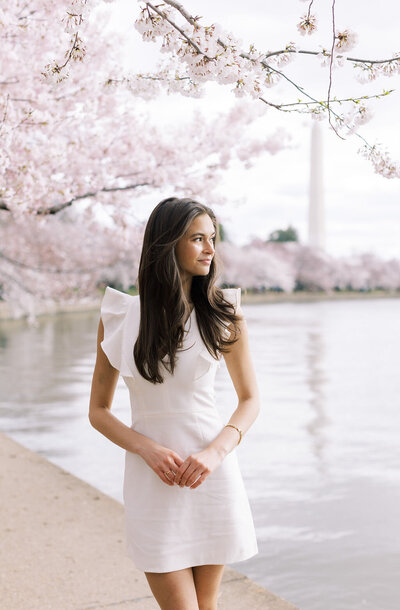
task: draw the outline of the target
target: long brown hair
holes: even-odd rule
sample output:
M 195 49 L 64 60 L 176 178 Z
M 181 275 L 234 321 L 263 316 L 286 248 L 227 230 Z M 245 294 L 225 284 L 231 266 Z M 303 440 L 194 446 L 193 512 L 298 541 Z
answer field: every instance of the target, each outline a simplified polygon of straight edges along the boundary
M 207 206 L 190 199 L 167 198 L 160 202 L 153 210 L 146 225 L 138 273 L 138 286 L 140 297 L 140 323 L 138 336 L 134 346 L 133 353 L 137 369 L 144 378 L 153 383 L 162 383 L 164 380 L 160 372 L 160 362 L 173 375 L 176 364 L 176 353 L 182 342 L 184 333 L 184 319 L 189 313 L 190 307 L 184 292 L 175 251 L 176 244 L 185 234 L 194 219 L 199 215 L 207 214 L 213 222 L 217 243 L 219 239 L 218 225 L 214 212 Z M 228 352 L 229 346 L 237 341 L 239 332 L 238 322 L 239 316 L 235 314 L 233 305 L 224 299 L 222 290 L 215 285 L 219 263 L 216 251 L 211 263 L 208 274 L 204 276 L 193 276 L 190 297 L 194 305 L 198 325 L 201 336 L 208 350 L 213 357 L 218 358 L 220 352 Z M 230 322 L 233 326 L 233 337 L 226 339 L 223 332 Z M 169 363 L 160 360 L 168 355 Z

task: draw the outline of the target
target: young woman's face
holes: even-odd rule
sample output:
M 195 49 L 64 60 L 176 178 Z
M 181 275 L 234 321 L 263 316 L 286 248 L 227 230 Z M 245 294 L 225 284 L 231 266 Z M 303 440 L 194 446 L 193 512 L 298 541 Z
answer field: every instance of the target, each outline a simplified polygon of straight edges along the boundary
M 213 223 L 208 214 L 201 214 L 194 219 L 185 235 L 178 241 L 175 251 L 178 263 L 182 271 L 189 276 L 202 275 L 207 275 L 209 271 L 211 262 L 215 252 L 215 239 L 216 237 Z

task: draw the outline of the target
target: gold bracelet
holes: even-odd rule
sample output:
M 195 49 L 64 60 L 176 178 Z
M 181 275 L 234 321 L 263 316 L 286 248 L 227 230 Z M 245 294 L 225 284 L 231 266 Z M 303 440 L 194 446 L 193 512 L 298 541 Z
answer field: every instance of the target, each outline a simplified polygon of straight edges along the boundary
M 242 437 L 243 433 L 241 429 L 236 426 L 232 424 L 228 424 L 223 427 L 231 427 L 235 429 L 239 434 L 239 440 L 237 444 L 239 445 L 242 439 Z

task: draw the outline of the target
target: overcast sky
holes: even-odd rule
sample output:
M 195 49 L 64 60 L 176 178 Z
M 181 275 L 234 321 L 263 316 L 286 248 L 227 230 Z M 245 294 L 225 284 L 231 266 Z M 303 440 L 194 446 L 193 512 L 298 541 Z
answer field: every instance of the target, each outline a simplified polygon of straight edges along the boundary
M 384 258 L 400 257 L 400 183 L 398 179 L 388 180 L 374 173 L 372 166 L 356 152 L 360 145 L 358 138 L 350 137 L 342 142 L 323 120 L 321 124 L 323 135 L 325 209 L 326 213 L 326 249 L 332 255 L 343 255 L 371 251 Z M 269 108 L 262 121 L 267 136 L 280 126 L 292 134 L 292 148 L 274 156 L 266 155 L 252 170 L 237 168 L 228 175 L 222 190 L 233 202 L 229 209 L 215 209 L 223 220 L 230 238 L 242 245 L 253 236 L 267 237 L 273 230 L 291 225 L 298 230 L 301 241 L 307 243 L 307 217 L 311 123 L 310 117 L 284 113 Z M 182 0 L 182 4 L 195 15 L 202 15 L 204 23 L 216 22 L 242 40 L 245 47 L 251 42 L 260 50 L 277 50 L 294 40 L 302 49 L 317 50 L 330 44 L 330 4 L 327 0 L 314 3 L 319 20 L 318 32 L 309 38 L 298 35 L 296 25 L 309 4 L 295 0 L 253 0 L 242 2 L 235 0 Z M 386 58 L 399 49 L 400 3 L 390 0 L 380 4 L 372 0 L 336 0 L 336 24 L 339 29 L 350 28 L 358 33 L 358 43 L 351 56 L 371 59 Z M 198 100 L 176 95 L 156 101 L 148 106 L 158 121 L 178 120 L 182 116 L 189 118 L 194 109 L 200 108 L 209 113 L 222 111 L 235 101 L 228 87 L 210 86 L 205 98 Z M 374 114 L 372 121 L 361 128 L 360 132 L 370 143 L 381 142 L 389 148 L 392 158 L 400 161 L 399 118 L 400 96 L 396 91 L 380 101 L 371 103 Z M 132 50 L 125 61 L 132 70 L 151 69 L 157 56 L 157 45 L 143 42 L 131 25 L 138 10 L 138 4 L 132 0 L 119 0 L 113 7 L 118 13 L 114 25 L 123 32 L 132 31 Z M 328 72 L 319 67 L 319 60 L 305 56 L 296 58 L 286 73 L 318 99 L 326 99 Z M 360 84 L 352 76 L 354 70 L 349 66 L 334 72 L 333 96 L 361 96 L 399 87 L 400 75 L 390 78 L 382 78 L 367 85 Z M 268 100 L 282 102 L 294 101 L 299 97 L 294 90 L 279 85 L 267 90 Z M 146 197 L 138 207 L 138 215 L 145 219 L 158 201 Z

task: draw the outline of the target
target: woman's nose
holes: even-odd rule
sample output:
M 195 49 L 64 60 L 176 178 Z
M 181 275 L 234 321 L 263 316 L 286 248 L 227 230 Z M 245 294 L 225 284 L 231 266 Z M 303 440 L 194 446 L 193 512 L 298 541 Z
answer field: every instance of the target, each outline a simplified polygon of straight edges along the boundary
M 214 245 L 212 241 L 208 242 L 207 242 L 204 249 L 209 252 L 210 252 L 214 253 L 215 247 L 214 249 Z

